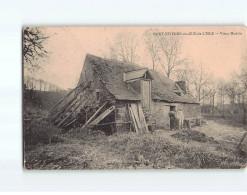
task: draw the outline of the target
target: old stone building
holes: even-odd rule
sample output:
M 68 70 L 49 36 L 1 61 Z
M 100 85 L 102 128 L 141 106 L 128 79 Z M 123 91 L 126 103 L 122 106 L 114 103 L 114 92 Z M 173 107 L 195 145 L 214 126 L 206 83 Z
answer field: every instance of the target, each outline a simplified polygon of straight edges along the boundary
M 108 103 L 108 108 L 114 105 L 114 112 L 112 112 L 101 121 L 98 123 L 111 122 L 115 124 L 116 129 L 128 129 L 127 123 L 131 127 L 129 123 L 131 120 L 131 113 L 128 109 L 132 104 L 132 109 L 140 108 L 144 111 L 145 117 L 153 118 L 155 128 L 170 129 L 170 122 L 168 114 L 171 111 L 176 110 L 181 107 L 183 111 L 185 118 L 201 117 L 201 110 L 200 105 L 191 95 L 187 94 L 185 84 L 183 81 L 177 83 L 166 77 L 160 73 L 129 63 L 101 58 L 93 55 L 87 54 L 80 77 L 78 85 L 84 83 L 91 82 L 90 88 L 92 92 L 90 98 L 94 99 L 100 105 L 107 101 Z M 134 109 L 132 113 L 136 114 Z

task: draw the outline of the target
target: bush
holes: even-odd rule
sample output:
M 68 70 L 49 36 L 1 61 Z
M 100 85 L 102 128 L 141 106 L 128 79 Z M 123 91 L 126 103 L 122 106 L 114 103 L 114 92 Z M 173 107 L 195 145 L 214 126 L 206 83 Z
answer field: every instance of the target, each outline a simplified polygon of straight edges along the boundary
M 59 130 L 51 124 L 45 121 L 41 120 L 31 120 L 28 124 L 24 122 L 24 142 L 25 146 L 33 146 L 38 144 L 39 143 L 46 144 L 51 143 L 55 143 L 63 141 L 57 137 Z

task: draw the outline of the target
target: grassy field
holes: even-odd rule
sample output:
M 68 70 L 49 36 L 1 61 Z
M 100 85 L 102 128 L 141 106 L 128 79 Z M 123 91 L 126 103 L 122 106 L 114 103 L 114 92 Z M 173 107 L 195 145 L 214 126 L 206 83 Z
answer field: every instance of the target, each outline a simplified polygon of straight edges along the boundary
M 105 136 L 102 132 L 85 131 L 81 132 L 80 128 L 62 135 L 57 135 L 57 142 L 49 144 L 38 144 L 31 149 L 26 147 L 25 158 L 25 165 L 26 169 L 174 169 L 215 169 L 219 168 L 226 169 L 237 169 L 246 167 L 247 161 L 246 153 L 247 151 L 247 137 L 244 141 L 241 151 L 236 149 L 239 142 L 245 130 L 243 125 L 229 124 L 223 119 L 208 119 L 206 124 L 201 127 L 194 127 L 190 130 L 183 130 L 169 131 L 159 130 L 152 134 L 147 134 L 139 135 L 131 133 L 127 134 L 117 134 L 110 136 Z

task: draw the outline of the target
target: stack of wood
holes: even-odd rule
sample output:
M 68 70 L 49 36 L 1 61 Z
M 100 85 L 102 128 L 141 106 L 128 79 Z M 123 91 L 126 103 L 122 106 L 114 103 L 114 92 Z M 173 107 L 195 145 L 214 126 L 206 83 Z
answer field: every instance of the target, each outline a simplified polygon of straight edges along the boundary
M 148 127 L 146 121 L 141 104 L 140 103 L 138 104 L 132 103 L 128 105 L 128 107 L 130 118 L 133 122 L 135 131 L 137 133 L 147 133 L 148 131 Z
M 73 116 L 78 110 L 83 109 L 86 105 L 88 101 L 87 94 L 87 90 L 90 86 L 91 84 L 90 82 L 88 83 L 79 85 L 74 89 L 72 90 L 62 99 L 50 110 L 46 117 L 53 124 L 57 127 L 66 127 L 74 123 L 77 119 Z

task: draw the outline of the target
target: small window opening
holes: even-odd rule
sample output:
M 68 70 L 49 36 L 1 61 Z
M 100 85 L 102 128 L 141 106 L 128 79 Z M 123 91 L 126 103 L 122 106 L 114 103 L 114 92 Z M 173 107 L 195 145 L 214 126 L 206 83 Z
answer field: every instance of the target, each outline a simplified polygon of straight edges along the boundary
M 176 106 L 170 106 L 170 111 L 176 111 Z
M 181 96 L 181 92 L 174 92 L 178 95 Z

